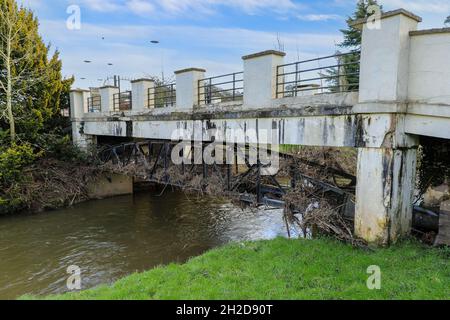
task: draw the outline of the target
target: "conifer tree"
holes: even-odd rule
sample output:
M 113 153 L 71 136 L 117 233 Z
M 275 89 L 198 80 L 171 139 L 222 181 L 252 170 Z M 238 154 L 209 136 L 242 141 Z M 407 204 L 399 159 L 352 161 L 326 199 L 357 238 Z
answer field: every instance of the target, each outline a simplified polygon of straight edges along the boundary
M 357 4 L 355 12 L 347 20 L 348 28 L 340 30 L 342 32 L 344 40 L 338 45 L 339 47 L 350 51 L 351 54 L 337 57 L 337 63 L 340 67 L 331 68 L 326 71 L 327 81 L 330 87 L 330 91 L 334 92 L 347 91 L 357 91 L 359 88 L 359 66 L 358 62 L 360 58 L 359 50 L 361 50 L 362 32 L 363 31 L 351 25 L 357 20 L 366 18 L 373 13 L 369 10 L 371 6 L 379 6 L 380 10 L 383 8 L 378 4 L 376 0 L 359 0 Z M 342 53 L 338 51 L 337 54 Z
M 362 37 L 362 31 L 359 29 L 352 26 L 352 23 L 359 19 L 363 19 L 368 17 L 370 13 L 368 11 L 369 7 L 375 5 L 380 7 L 380 10 L 382 10 L 382 6 L 378 4 L 377 0 L 359 0 L 355 11 L 347 20 L 348 28 L 340 30 L 344 37 L 344 41 L 339 44 L 339 47 L 347 49 L 356 50 L 354 51 L 360 50 Z
M 21 141 L 33 141 L 49 119 L 59 113 L 60 96 L 63 86 L 61 72 L 62 65 L 57 51 L 50 57 L 50 46 L 45 44 L 38 31 L 39 23 L 33 12 L 17 4 L 16 0 L 0 0 L 0 130 L 8 131 L 11 145 L 15 143 L 19 137 Z

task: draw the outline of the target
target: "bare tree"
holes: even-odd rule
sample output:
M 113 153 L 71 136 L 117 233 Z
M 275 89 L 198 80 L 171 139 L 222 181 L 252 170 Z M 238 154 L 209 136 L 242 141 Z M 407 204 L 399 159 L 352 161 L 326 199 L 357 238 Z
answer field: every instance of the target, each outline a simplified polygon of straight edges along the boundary
M 30 57 L 32 53 L 31 49 L 21 50 L 20 55 L 13 49 L 25 41 L 30 35 L 30 31 L 27 31 L 22 20 L 21 14 L 21 10 L 17 10 L 15 2 L 9 3 L 7 2 L 0 6 L 0 65 L 4 68 L 0 73 L 0 92 L 5 96 L 4 109 L 1 113 L 0 117 L 6 118 L 9 125 L 11 142 L 13 144 L 16 140 L 16 129 L 15 122 L 14 107 L 24 101 L 25 97 L 20 95 L 24 89 L 33 85 L 38 80 L 26 73 L 29 69 Z

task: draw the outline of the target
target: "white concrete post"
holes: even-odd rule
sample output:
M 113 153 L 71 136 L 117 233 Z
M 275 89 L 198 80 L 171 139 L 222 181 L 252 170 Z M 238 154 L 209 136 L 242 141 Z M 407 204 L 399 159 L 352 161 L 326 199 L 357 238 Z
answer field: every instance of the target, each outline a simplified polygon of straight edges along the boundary
M 75 89 L 70 91 L 70 107 L 71 111 L 72 131 L 72 136 L 73 144 L 77 146 L 81 149 L 88 152 L 92 145 L 95 145 L 96 141 L 96 137 L 89 135 L 85 135 L 83 131 L 84 125 L 83 118 L 84 114 L 88 112 L 88 104 L 87 100 L 91 97 L 90 91 L 86 90 L 79 89 Z
M 407 99 L 408 93 L 408 78 L 410 39 L 409 32 L 417 29 L 418 23 L 422 19 L 404 10 L 396 10 L 383 15 L 381 21 L 381 27 L 377 29 L 370 28 L 367 23 L 363 23 L 363 35 L 362 39 L 360 80 L 359 99 L 359 103 L 372 102 L 403 102 Z
M 197 68 L 191 68 L 180 70 L 175 72 L 176 76 L 176 104 L 177 108 L 191 109 L 195 106 L 199 105 L 198 81 L 205 77 L 205 70 Z
M 149 108 L 154 108 L 154 101 L 149 101 L 149 89 L 155 89 L 155 82 L 150 79 L 139 79 L 131 81 L 132 89 L 132 111 L 142 111 Z
M 99 90 L 101 98 L 101 112 L 107 112 L 114 111 L 114 103 L 113 98 L 114 100 L 114 94 L 120 93 L 119 92 L 119 88 L 114 86 L 105 86 L 100 88 L 99 89 Z
M 244 106 L 255 107 L 265 107 L 270 106 L 271 100 L 276 98 L 277 74 L 277 67 L 284 64 L 284 59 L 285 53 L 272 50 L 262 52 L 242 57 L 244 61 Z
M 417 155 L 417 139 L 404 133 L 404 113 L 406 109 L 408 93 L 409 54 L 410 42 L 409 32 L 416 29 L 420 18 L 404 10 L 396 10 L 382 15 L 380 29 L 368 27 L 367 21 L 357 22 L 363 27 L 359 103 L 354 109 L 362 120 L 362 131 L 365 137 L 359 143 L 356 197 L 355 230 L 356 235 L 370 242 L 381 244 L 388 244 L 411 231 Z M 380 140 L 369 134 L 378 130 Z M 383 126 L 375 125 L 385 123 Z
M 70 91 L 70 111 L 72 120 L 82 118 L 84 114 L 88 112 L 88 98 L 90 98 L 90 91 L 81 89 L 74 89 Z

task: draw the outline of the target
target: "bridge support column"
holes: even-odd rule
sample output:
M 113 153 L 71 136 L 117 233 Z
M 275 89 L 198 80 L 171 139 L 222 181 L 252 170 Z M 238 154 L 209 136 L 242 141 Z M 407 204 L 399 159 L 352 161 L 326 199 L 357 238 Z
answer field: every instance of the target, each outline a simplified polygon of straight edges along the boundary
M 131 81 L 132 89 L 132 111 L 143 111 L 147 109 L 154 108 L 155 104 L 154 98 L 151 102 L 149 96 L 149 91 L 155 88 L 155 84 L 153 80 L 149 79 L 140 79 Z
M 203 79 L 206 71 L 204 69 L 194 68 L 180 70 L 175 72 L 176 76 L 176 102 L 177 108 L 187 109 L 191 109 L 195 106 L 199 106 L 199 94 L 198 90 L 199 86 L 199 80 Z
M 102 114 L 103 112 L 107 113 L 113 111 L 114 111 L 114 95 L 120 92 L 118 87 L 110 86 L 105 86 L 100 88 L 99 88 L 101 99 L 101 110 Z
M 421 19 L 413 14 L 404 10 L 396 10 L 382 15 L 378 25 L 366 20 L 359 21 L 353 26 L 362 28 L 362 42 L 359 102 L 354 108 L 361 120 L 357 142 L 359 149 L 356 198 L 355 234 L 367 241 L 384 245 L 395 241 L 402 236 L 408 234 L 411 230 L 417 156 L 417 139 L 405 133 L 404 124 L 404 114 L 407 109 L 410 41 L 410 31 L 416 30 Z
M 72 134 L 73 144 L 77 146 L 81 149 L 87 152 L 91 147 L 91 146 L 96 144 L 96 137 L 89 135 L 85 135 L 83 130 L 84 126 L 84 122 L 82 120 L 84 114 L 88 112 L 87 100 L 90 96 L 90 91 L 86 90 L 77 89 L 71 90 L 70 95 L 71 118 L 72 124 Z
M 417 150 L 413 148 L 406 149 L 360 148 L 358 154 L 358 168 L 357 179 L 355 229 L 356 235 L 370 242 L 384 245 L 395 241 L 400 237 L 409 233 L 412 225 L 412 205 L 414 196 Z

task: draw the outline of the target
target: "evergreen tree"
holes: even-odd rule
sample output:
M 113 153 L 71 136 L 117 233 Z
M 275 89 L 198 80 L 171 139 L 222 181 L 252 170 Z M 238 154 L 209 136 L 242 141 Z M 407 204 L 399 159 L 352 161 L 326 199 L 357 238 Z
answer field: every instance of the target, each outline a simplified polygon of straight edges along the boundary
M 448 16 L 445 21 L 444 23 L 446 24 L 450 24 L 450 16 Z
M 336 92 L 355 91 L 359 90 L 359 74 L 360 68 L 359 63 L 362 38 L 362 31 L 359 29 L 352 26 L 352 23 L 357 20 L 366 18 L 373 13 L 369 12 L 369 7 L 375 5 L 380 7 L 380 11 L 383 8 L 378 4 L 376 0 L 359 0 L 357 4 L 355 12 L 347 19 L 348 29 L 339 30 L 343 33 L 344 40 L 339 45 L 340 48 L 349 49 L 351 54 L 337 57 L 337 67 L 326 70 L 327 81 L 331 92 Z M 340 54 L 339 50 L 336 54 Z
M 0 0 L 0 130 L 8 132 L 12 144 L 19 140 L 33 143 L 47 122 L 60 112 L 60 103 L 61 93 L 64 87 L 61 72 L 62 64 L 59 58 L 59 52 L 57 51 L 50 55 L 50 46 L 45 44 L 38 31 L 39 24 L 37 19 L 31 11 L 23 7 L 19 7 L 15 0 Z M 0 137 L 6 137 L 3 133 Z
M 361 47 L 362 31 L 350 25 L 357 20 L 367 18 L 369 15 L 368 8 L 371 6 L 376 5 L 380 7 L 380 10 L 382 10 L 382 6 L 378 4 L 377 0 L 359 0 L 355 11 L 352 16 L 348 17 L 347 21 L 348 29 L 339 30 L 343 33 L 344 39 L 339 45 L 339 47 L 354 50 L 359 51 Z

